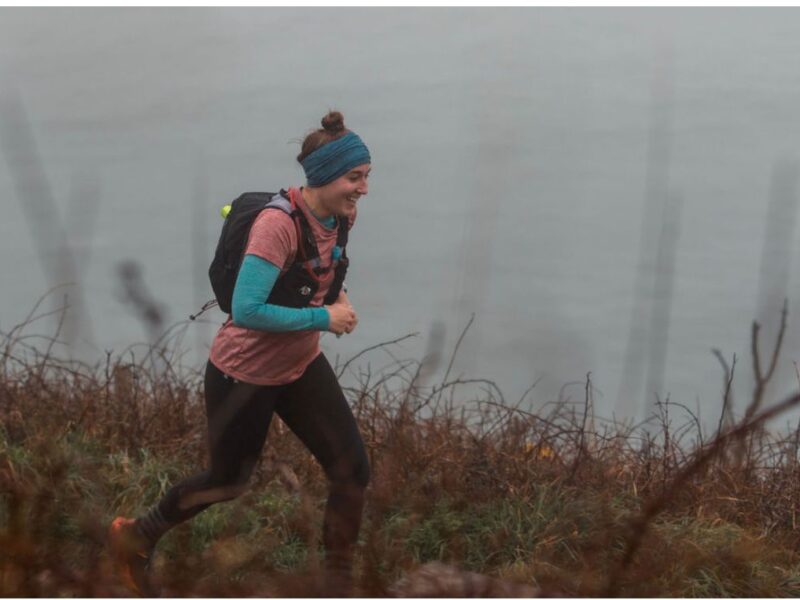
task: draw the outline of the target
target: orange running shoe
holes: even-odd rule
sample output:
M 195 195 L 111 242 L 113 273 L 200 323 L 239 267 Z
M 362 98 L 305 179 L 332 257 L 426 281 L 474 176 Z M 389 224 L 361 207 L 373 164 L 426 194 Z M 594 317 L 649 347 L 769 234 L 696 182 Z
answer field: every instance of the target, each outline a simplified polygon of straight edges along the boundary
M 157 597 L 158 593 L 152 583 L 150 570 L 153 548 L 136 528 L 135 520 L 117 516 L 109 526 L 108 537 L 111 556 L 121 580 L 125 586 L 141 597 Z

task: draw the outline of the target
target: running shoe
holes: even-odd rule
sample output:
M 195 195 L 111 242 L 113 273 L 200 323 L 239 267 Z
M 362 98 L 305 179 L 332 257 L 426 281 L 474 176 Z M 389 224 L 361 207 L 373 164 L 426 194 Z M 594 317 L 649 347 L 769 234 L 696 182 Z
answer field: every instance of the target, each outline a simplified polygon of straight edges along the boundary
M 108 533 L 110 552 L 119 576 L 123 584 L 133 592 L 142 597 L 157 597 L 158 593 L 151 580 L 151 560 L 153 552 L 153 548 L 136 528 L 135 520 L 122 517 L 116 517 L 111 524 Z

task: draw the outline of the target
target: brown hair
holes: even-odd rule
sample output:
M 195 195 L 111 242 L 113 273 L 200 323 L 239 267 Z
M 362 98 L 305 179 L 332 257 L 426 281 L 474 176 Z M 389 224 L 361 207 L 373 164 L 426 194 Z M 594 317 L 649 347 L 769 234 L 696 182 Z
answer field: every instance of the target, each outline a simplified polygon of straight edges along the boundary
M 345 135 L 349 130 L 345 128 L 343 115 L 337 111 L 330 111 L 321 120 L 322 128 L 313 131 L 306 136 L 302 142 L 301 151 L 296 160 L 300 163 L 310 154 L 319 148 Z

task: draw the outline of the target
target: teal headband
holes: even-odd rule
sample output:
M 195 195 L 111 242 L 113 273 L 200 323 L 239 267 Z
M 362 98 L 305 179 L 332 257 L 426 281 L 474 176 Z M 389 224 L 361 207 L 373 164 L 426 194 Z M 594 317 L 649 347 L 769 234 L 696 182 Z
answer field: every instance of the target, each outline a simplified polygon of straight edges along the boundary
M 357 134 L 349 131 L 346 135 L 322 146 L 307 156 L 301 163 L 306 175 L 308 187 L 319 187 L 331 182 L 356 167 L 371 162 L 369 150 Z

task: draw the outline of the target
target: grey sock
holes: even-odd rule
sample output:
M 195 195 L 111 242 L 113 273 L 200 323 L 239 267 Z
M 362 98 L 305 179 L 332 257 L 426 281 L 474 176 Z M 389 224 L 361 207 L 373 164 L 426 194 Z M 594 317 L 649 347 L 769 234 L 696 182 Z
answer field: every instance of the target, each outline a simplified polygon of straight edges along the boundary
M 165 520 L 158 506 L 156 506 L 143 516 L 136 519 L 136 525 L 138 530 L 147 540 L 154 547 L 158 541 L 173 525 Z

